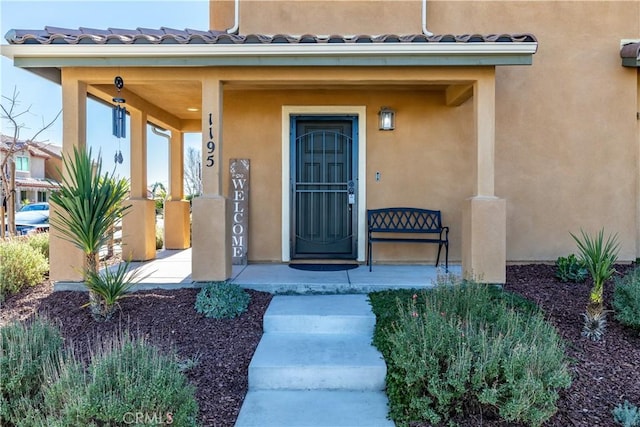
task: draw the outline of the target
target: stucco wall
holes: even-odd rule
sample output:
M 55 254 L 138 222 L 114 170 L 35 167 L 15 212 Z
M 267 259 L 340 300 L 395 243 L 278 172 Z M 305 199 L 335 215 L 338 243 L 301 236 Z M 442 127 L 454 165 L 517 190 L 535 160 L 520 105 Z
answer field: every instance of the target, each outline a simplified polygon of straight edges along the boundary
M 276 90 L 229 91 L 225 93 L 224 112 L 224 163 L 228 169 L 228 158 L 251 158 L 250 226 L 249 259 L 253 261 L 280 261 L 281 253 L 280 243 L 282 204 L 281 184 L 282 162 L 281 107 L 285 105 L 364 105 L 367 109 L 367 125 L 366 206 L 371 208 L 405 205 L 442 210 L 444 221 L 451 226 L 451 241 L 450 256 L 453 261 L 460 260 L 461 213 L 464 200 L 473 192 L 472 159 L 473 155 L 472 110 L 470 103 L 458 108 L 445 107 L 443 91 L 379 91 L 361 90 L 324 91 Z M 379 245 L 376 249 L 376 259 L 387 259 L 393 261 L 422 261 L 435 258 L 436 247 L 432 245 Z M 392 105 L 397 113 L 397 129 L 392 132 L 379 131 L 377 127 L 377 113 L 382 105 Z M 223 189 L 228 189 L 228 173 L 224 173 Z M 380 181 L 375 180 L 376 171 L 381 173 Z
M 30 174 L 32 178 L 45 178 L 45 159 L 40 157 L 30 156 Z
M 576 250 L 569 233 L 583 228 L 590 233 L 604 226 L 608 232 L 618 233 L 621 241 L 620 259 L 633 260 L 640 252 L 639 202 L 638 197 L 640 127 L 635 113 L 639 110 L 638 71 L 620 66 L 619 45 L 622 38 L 640 38 L 640 1 L 428 1 L 428 29 L 437 34 L 496 33 L 533 32 L 540 42 L 532 66 L 498 68 L 496 78 L 496 196 L 507 199 L 507 259 L 511 261 L 553 260 Z M 367 103 L 372 117 L 381 105 L 398 103 L 398 128 L 394 133 L 382 134 L 370 128 L 367 193 L 369 207 L 425 200 L 424 206 L 442 209 L 452 225 L 452 259 L 459 258 L 459 235 L 455 235 L 461 201 L 473 193 L 465 168 L 469 166 L 472 144 L 471 101 L 457 108 L 438 107 L 438 94 L 302 93 L 253 92 L 243 96 L 228 96 L 229 115 L 240 113 L 263 124 L 269 138 L 280 138 L 267 122 L 278 113 L 280 103 Z M 339 1 L 251 2 L 242 0 L 239 30 L 243 33 L 344 34 L 420 33 L 420 1 Z M 256 241 L 255 236 L 275 234 L 266 221 L 253 217 L 250 259 L 265 260 L 275 257 L 271 239 Z M 264 153 L 274 170 L 256 163 L 254 181 L 279 174 L 278 146 Z M 241 158 L 240 148 L 234 148 L 235 133 L 252 130 L 225 121 L 225 134 L 231 140 L 226 153 Z M 257 207 L 280 195 L 254 191 Z M 371 181 L 376 169 L 382 169 L 382 182 Z M 277 220 L 279 204 L 274 203 L 275 212 L 260 212 Z M 398 140 L 386 144 L 385 138 Z M 245 135 L 247 141 L 258 137 Z M 405 187 L 410 180 L 415 186 Z
M 419 33 L 421 26 L 421 1 L 391 0 L 368 0 L 362 1 L 342 0 L 320 1 L 311 0 L 253 1 L 240 0 L 240 31 L 244 34 L 325 34 L 396 34 Z M 232 26 L 232 15 L 229 8 L 220 14 L 226 17 L 226 23 L 214 21 L 220 29 Z M 366 17 L 366 19 L 357 19 L 357 17 Z
M 635 238 L 637 228 L 636 207 L 638 196 L 638 126 L 635 114 L 637 103 L 636 70 L 620 67 L 619 39 L 640 36 L 640 2 L 578 2 L 574 1 L 534 2 L 432 2 L 431 30 L 437 32 L 532 32 L 538 37 L 539 47 L 531 67 L 498 67 L 496 78 L 496 194 L 507 199 L 507 256 L 509 260 L 549 260 L 576 249 L 569 233 L 583 228 L 590 232 L 604 226 L 608 231 L 618 233 L 622 242 L 620 258 L 630 260 L 636 258 L 638 242 Z M 464 20 L 450 19 L 464 9 Z

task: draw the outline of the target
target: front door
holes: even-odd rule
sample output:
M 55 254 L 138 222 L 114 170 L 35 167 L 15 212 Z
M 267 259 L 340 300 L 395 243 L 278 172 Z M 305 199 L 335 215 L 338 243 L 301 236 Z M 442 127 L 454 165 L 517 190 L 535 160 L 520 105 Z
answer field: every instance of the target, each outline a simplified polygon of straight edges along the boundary
M 292 118 L 291 134 L 292 184 L 292 240 L 291 258 L 355 259 L 357 252 L 357 157 L 357 119 L 353 117 L 300 116 Z

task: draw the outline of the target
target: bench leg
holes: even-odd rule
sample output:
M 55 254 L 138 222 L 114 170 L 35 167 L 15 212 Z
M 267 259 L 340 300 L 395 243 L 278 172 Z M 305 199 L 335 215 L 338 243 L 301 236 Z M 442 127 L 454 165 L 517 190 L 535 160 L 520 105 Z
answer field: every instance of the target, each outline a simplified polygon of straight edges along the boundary
M 448 273 L 448 242 L 446 242 L 445 245 L 445 272 Z
M 369 270 L 371 273 L 372 269 L 372 243 L 369 239 L 368 244 L 368 258 Z
M 439 243 L 439 245 L 436 263 L 436 267 L 438 267 L 442 247 L 444 244 L 445 250 L 445 272 L 449 273 L 448 272 L 448 242 L 443 242 L 445 243 Z

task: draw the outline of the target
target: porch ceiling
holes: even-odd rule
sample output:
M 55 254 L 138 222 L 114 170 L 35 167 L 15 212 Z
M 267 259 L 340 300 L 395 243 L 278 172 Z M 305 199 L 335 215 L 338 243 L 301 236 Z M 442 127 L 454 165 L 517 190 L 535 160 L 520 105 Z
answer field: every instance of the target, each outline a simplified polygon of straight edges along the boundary
M 176 118 L 180 120 L 200 120 L 201 116 L 200 109 L 202 104 L 201 87 L 198 81 L 186 82 L 171 82 L 163 81 L 155 82 L 151 81 L 147 84 L 128 84 L 125 80 L 125 86 L 126 90 L 122 95 L 125 100 L 133 105 L 143 102 L 150 104 Z M 113 85 L 93 85 L 92 87 L 107 95 L 99 97 L 106 101 L 110 101 L 109 96 L 115 95 L 115 90 Z M 133 97 L 127 96 L 133 93 Z
M 201 131 L 201 111 L 202 99 L 201 84 L 196 81 L 150 81 L 144 84 L 137 83 L 129 84 L 125 81 L 125 87 L 118 96 L 125 98 L 127 104 L 139 109 L 144 109 L 149 115 L 149 120 L 158 126 L 178 129 L 183 131 L 196 132 Z M 466 88 L 468 85 L 450 84 L 444 82 L 422 83 L 416 82 L 379 84 L 374 82 L 360 82 L 338 83 L 290 81 L 263 82 L 258 81 L 244 81 L 225 83 L 225 90 L 231 91 L 250 90 L 274 90 L 339 91 L 349 90 L 384 91 L 392 90 L 397 91 L 426 92 L 440 91 L 446 93 L 451 92 L 452 88 Z M 88 91 L 95 98 L 107 104 L 112 105 L 111 99 L 117 95 L 113 84 L 94 84 L 89 86 Z

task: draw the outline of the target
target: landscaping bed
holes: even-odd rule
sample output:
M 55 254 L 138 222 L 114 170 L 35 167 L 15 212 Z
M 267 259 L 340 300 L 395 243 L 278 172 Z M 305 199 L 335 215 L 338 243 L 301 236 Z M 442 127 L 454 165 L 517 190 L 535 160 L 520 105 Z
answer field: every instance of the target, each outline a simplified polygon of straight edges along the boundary
M 0 326 L 10 320 L 27 318 L 37 310 L 59 323 L 67 346 L 72 345 L 86 357 L 94 341 L 114 333 L 120 327 L 128 327 L 133 334 L 144 335 L 148 340 L 164 349 L 174 346 L 181 359 L 198 359 L 198 364 L 187 372 L 188 378 L 197 388 L 196 395 L 200 409 L 200 421 L 203 426 L 233 426 L 246 392 L 248 365 L 262 333 L 262 318 L 271 298 L 269 293 L 250 291 L 251 301 L 247 312 L 235 319 L 225 320 L 208 319 L 194 311 L 197 290 L 187 289 L 172 291 L 147 291 L 135 293 L 121 301 L 121 310 L 107 323 L 96 323 L 87 308 L 81 308 L 88 300 L 87 294 L 79 292 L 52 292 L 52 286 L 47 282 L 6 298 L 0 309 Z M 517 293 L 535 302 L 544 310 L 545 316 L 557 329 L 559 334 L 566 342 L 566 352 L 572 362 L 569 366 L 572 377 L 571 387 L 561 391 L 556 414 L 544 425 L 556 427 L 579 426 L 614 426 L 611 410 L 626 400 L 640 406 L 640 337 L 637 332 L 621 326 L 610 313 L 608 327 L 602 342 L 592 342 L 581 336 L 582 316 L 591 286 L 590 279 L 581 284 L 563 283 L 556 279 L 554 265 L 537 265 L 508 266 L 506 290 Z M 516 425 L 474 414 L 457 421 L 464 426 L 501 426 Z M 605 285 L 605 308 L 611 309 L 613 283 Z M 616 267 L 620 275 L 634 266 L 620 265 Z
M 195 387 L 201 425 L 214 427 L 233 426 L 247 390 L 248 366 L 262 334 L 262 321 L 264 313 L 272 297 L 269 293 L 248 290 L 251 299 L 247 312 L 234 319 L 212 319 L 196 313 L 194 306 L 198 289 L 184 289 L 171 291 L 157 290 L 136 292 L 121 301 L 121 308 L 112 320 L 102 323 L 95 322 L 87 308 L 82 307 L 88 300 L 88 294 L 81 292 L 53 292 L 50 283 L 44 283 L 7 298 L 3 304 L 0 316 L 0 325 L 17 318 L 24 319 L 37 310 L 59 324 L 66 346 L 73 345 L 78 356 L 86 359 L 96 340 L 102 340 L 116 333 L 119 328 L 127 327 L 132 335 L 144 336 L 150 342 L 164 350 L 175 348 L 181 361 L 197 361 L 196 365 L 187 371 L 188 378 Z
M 613 426 L 612 409 L 626 400 L 640 407 L 640 336 L 637 331 L 624 326 L 614 319 L 613 313 L 609 312 L 607 328 L 603 339 L 598 342 L 591 341 L 581 336 L 583 321 L 582 317 L 592 284 L 590 279 L 582 283 L 563 283 L 555 278 L 555 265 L 521 265 L 507 267 L 507 282 L 505 289 L 519 294 L 531 300 L 544 310 L 545 316 L 557 329 L 561 337 L 567 341 L 566 354 L 575 362 L 570 365 L 573 381 L 569 389 L 562 392 L 558 405 L 558 413 L 544 425 L 556 427 L 579 426 Z M 605 284 L 604 291 L 605 309 L 612 310 L 614 284 L 610 281 Z M 617 278 L 632 270 L 636 265 L 616 265 Z

